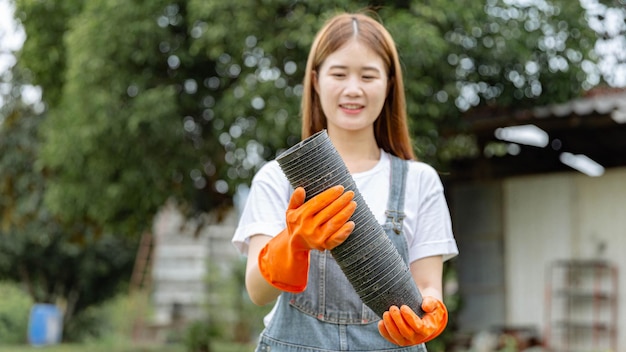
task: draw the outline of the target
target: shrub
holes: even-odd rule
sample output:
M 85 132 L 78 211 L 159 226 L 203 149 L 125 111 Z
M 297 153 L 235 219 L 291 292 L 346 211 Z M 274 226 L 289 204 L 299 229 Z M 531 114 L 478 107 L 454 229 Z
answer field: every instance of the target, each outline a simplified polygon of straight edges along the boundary
M 213 325 L 203 321 L 195 321 L 188 326 L 184 340 L 184 344 L 188 352 L 211 352 L 211 340 L 220 335 L 219 332 L 215 330 Z
M 14 344 L 26 342 L 27 336 L 29 313 L 33 303 L 29 296 L 14 283 L 0 282 L 0 341 L 4 344 Z

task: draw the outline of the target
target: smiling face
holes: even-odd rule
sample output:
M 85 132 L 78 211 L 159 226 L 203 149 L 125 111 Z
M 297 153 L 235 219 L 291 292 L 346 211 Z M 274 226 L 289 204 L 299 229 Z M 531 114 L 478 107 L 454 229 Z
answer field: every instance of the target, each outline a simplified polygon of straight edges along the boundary
M 393 38 L 380 22 L 364 14 L 344 13 L 330 18 L 315 36 L 307 60 L 304 76 L 301 105 L 302 131 L 301 138 L 306 138 L 324 129 L 333 130 L 339 133 L 351 133 L 347 138 L 357 137 L 353 132 L 360 129 L 369 133 L 373 133 L 376 144 L 385 151 L 408 160 L 415 159 L 407 122 L 406 105 L 402 72 L 398 54 Z M 330 69 L 344 70 L 345 76 L 341 73 L 333 74 Z M 369 75 L 376 71 L 380 76 Z
M 327 120 L 327 128 L 331 131 L 337 129 L 353 132 L 372 131 L 374 123 L 379 116 L 384 105 L 388 89 L 388 74 L 386 65 L 380 56 L 368 47 L 354 38 L 328 56 L 315 73 L 313 85 L 319 97 L 323 112 Z

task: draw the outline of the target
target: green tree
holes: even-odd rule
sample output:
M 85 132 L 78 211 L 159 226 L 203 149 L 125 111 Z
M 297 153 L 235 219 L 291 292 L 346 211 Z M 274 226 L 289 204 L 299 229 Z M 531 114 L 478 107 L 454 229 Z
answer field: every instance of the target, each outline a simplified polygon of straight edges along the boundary
M 176 35 L 158 28 L 156 19 L 167 3 L 156 1 L 133 5 L 124 2 L 97 1 L 85 3 L 58 2 L 60 16 L 52 21 L 65 24 L 39 30 L 42 20 L 34 15 L 50 17 L 44 9 L 56 6 L 48 2 L 18 2 L 28 36 L 19 61 L 29 68 L 33 67 L 36 83 L 42 85 L 45 99 L 49 95 L 49 116 L 43 124 L 42 164 L 52 175 L 45 197 L 50 209 L 66 223 L 79 221 L 96 223 L 104 228 L 134 234 L 150 225 L 151 216 L 170 194 L 176 194 L 189 171 L 186 167 L 199 158 L 185 138 L 180 114 L 185 114 L 176 104 L 182 83 L 174 79 L 158 46 Z M 46 50 L 44 45 L 38 45 L 38 34 L 45 38 L 41 41 L 56 49 L 65 60 L 60 65 L 39 50 Z
M 46 171 L 36 165 L 40 144 L 37 132 L 44 118 L 37 113 L 37 106 L 25 104 L 22 98 L 26 78 L 20 75 L 19 70 L 3 72 L 1 81 L 8 90 L 3 90 L 0 114 L 0 199 L 0 281 L 11 281 L 20 283 L 33 302 L 58 304 L 64 309 L 65 337 L 69 339 L 79 338 L 86 328 L 83 314 L 88 307 L 101 303 L 117 293 L 131 273 L 136 245 L 131 237 L 102 234 L 90 224 L 76 222 L 70 227 L 62 226 L 42 204 L 46 187 Z
M 35 84 L 42 85 L 50 117 L 45 123 L 41 162 L 52 175 L 45 197 L 50 209 L 66 221 L 84 220 L 132 234 L 149 225 L 151 216 L 167 197 L 174 196 L 194 209 L 207 210 L 229 204 L 238 184 L 247 183 L 260 164 L 299 140 L 299 95 L 307 51 L 316 30 L 327 17 L 340 10 L 355 11 L 369 7 L 375 10 L 396 39 L 404 65 L 411 125 L 420 158 L 437 165 L 454 153 L 471 152 L 471 139 L 446 140 L 440 131 L 460 125 L 460 114 L 479 105 L 519 106 L 566 100 L 598 82 L 589 82 L 583 63 L 589 62 L 595 34 L 585 25 L 583 9 L 564 0 L 519 3 L 499 0 L 466 3 L 443 1 L 331 1 L 297 2 L 283 0 L 203 1 L 196 0 L 123 2 L 118 0 L 74 1 L 39 1 L 17 0 L 18 16 L 29 34 L 18 62 L 32 71 Z
M 34 193 L 43 203 L 62 229 L 77 228 L 83 236 L 109 234 L 135 235 L 150 226 L 152 217 L 167 198 L 174 197 L 191 211 L 218 209 L 229 205 L 238 185 L 247 183 L 260 165 L 299 140 L 299 101 L 307 51 L 315 33 L 325 19 L 340 10 L 357 11 L 370 6 L 395 37 L 404 68 L 411 129 L 420 158 L 438 167 L 457 154 L 477 153 L 470 135 L 448 139 L 444 131 L 463 127 L 462 113 L 485 106 L 520 107 L 568 100 L 599 83 L 592 51 L 596 38 L 586 21 L 584 8 L 567 0 L 456 2 L 446 0 L 416 1 L 340 1 L 244 0 L 233 2 L 217 0 L 149 0 L 128 2 L 119 0 L 63 1 L 15 0 L 18 16 L 28 36 L 18 58 L 19 66 L 30 71 L 33 83 L 42 87 L 46 118 L 38 129 L 40 144 L 32 174 L 24 174 L 20 182 L 26 183 L 38 173 L 46 175 L 45 187 Z M 8 203 L 28 198 L 18 192 Z
M 591 28 L 597 33 L 598 37 L 594 47 L 595 51 L 598 56 L 598 69 L 599 73 L 610 86 L 619 87 L 626 87 L 626 50 L 626 0 L 586 0 L 580 2 L 585 9 L 587 20 Z

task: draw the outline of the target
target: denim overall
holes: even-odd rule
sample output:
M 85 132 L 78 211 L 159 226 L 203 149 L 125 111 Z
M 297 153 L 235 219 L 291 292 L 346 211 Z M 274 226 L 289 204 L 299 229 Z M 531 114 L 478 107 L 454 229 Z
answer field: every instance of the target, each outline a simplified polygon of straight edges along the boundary
M 310 257 L 311 261 L 307 288 L 302 293 L 296 294 L 283 292 L 279 298 L 273 317 L 261 335 L 256 352 L 319 352 L 342 351 L 366 351 L 425 352 L 426 348 L 422 345 L 407 347 L 400 347 L 385 340 L 378 332 L 377 323 L 380 318 L 368 307 L 363 303 L 331 255 L 330 251 L 320 252 L 312 249 Z M 404 189 L 408 163 L 390 154 L 391 165 L 390 190 L 386 214 L 387 218 L 383 228 L 408 266 L 408 246 L 402 231 L 402 223 L 404 216 Z

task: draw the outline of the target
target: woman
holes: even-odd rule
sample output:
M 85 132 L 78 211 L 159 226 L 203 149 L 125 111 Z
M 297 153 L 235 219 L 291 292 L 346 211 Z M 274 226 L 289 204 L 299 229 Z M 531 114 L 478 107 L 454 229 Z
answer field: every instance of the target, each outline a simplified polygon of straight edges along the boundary
M 254 304 L 263 305 L 276 301 L 261 335 L 257 351 L 425 351 L 424 343 L 438 336 L 447 324 L 447 311 L 442 299 L 442 270 L 444 261 L 458 254 L 441 182 L 434 168 L 415 160 L 407 126 L 403 80 L 397 52 L 392 38 L 382 25 L 364 14 L 340 14 L 327 21 L 314 40 L 307 63 L 301 109 L 304 139 L 324 128 L 348 168 L 362 196 L 409 267 L 416 284 L 424 298 L 422 308 L 426 313 L 421 319 L 407 306 L 391 306 L 381 319 L 364 305 L 328 252 L 344 241 L 355 226 L 349 219 L 356 207 L 352 193 L 336 185 L 305 202 L 305 190 L 300 187 L 294 191 L 275 160 L 265 164 L 254 177 L 249 196 L 233 239 L 235 246 L 248 257 L 246 272 L 246 288 Z M 404 172 L 406 183 L 400 182 Z

